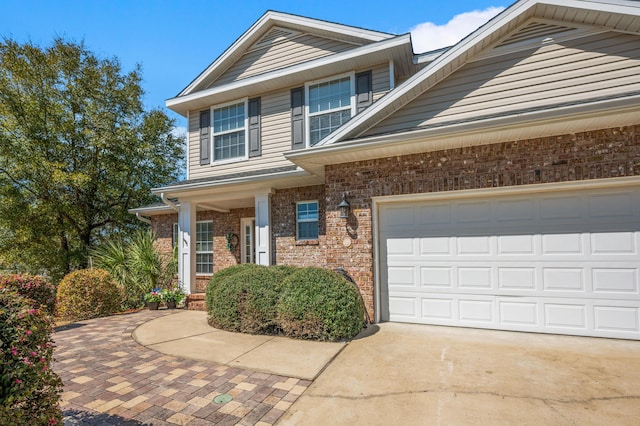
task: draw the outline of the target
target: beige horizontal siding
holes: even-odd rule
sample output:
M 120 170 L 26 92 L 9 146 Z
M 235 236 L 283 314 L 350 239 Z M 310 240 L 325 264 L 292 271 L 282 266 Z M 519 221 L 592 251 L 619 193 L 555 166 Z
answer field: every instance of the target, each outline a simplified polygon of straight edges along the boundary
M 199 121 L 192 118 L 189 126 L 190 158 L 189 179 L 219 176 L 263 169 L 286 166 L 293 164 L 284 158 L 283 153 L 291 149 L 290 134 L 291 130 L 290 119 L 290 93 L 288 89 L 267 94 L 261 97 L 261 127 L 262 155 L 242 161 L 223 164 L 206 165 L 201 166 L 199 162 Z M 192 112 L 191 116 L 199 116 L 198 112 Z
M 199 111 L 191 111 L 189 122 L 189 179 L 195 179 L 279 167 L 287 166 L 293 164 L 284 158 L 283 153 L 291 150 L 291 133 L 290 88 L 288 88 L 261 95 L 261 129 L 262 155 L 242 161 L 223 164 L 205 165 L 201 167 L 199 159 Z M 374 100 L 378 99 L 389 91 L 389 64 L 380 64 L 373 67 L 356 70 L 356 72 L 372 70 L 372 87 Z
M 640 90 L 640 37 L 632 35 L 615 33 L 604 33 L 570 41 L 562 44 L 547 45 L 534 50 L 528 50 L 469 63 L 446 79 L 368 131 L 367 134 L 379 134 L 446 122 L 470 119 L 477 117 L 570 102 L 578 102 L 597 97 L 618 95 Z
M 247 52 L 219 78 L 213 83 L 212 87 L 282 68 L 358 47 L 357 45 L 331 39 L 324 38 L 309 34 L 305 34 L 265 47 Z

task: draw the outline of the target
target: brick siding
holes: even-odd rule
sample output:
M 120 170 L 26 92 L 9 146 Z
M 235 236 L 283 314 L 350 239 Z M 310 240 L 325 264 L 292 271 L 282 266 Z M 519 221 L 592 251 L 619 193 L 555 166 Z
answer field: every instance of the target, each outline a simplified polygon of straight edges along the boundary
M 325 190 L 327 202 L 326 220 L 327 264 L 329 268 L 343 267 L 358 284 L 370 315 L 374 314 L 373 240 L 371 198 L 378 196 L 425 193 L 572 181 L 640 175 L 640 125 L 630 127 L 609 129 L 551 137 L 453 149 L 329 166 L 325 168 Z M 347 192 L 352 214 L 346 231 L 344 221 L 333 207 L 339 204 L 343 192 Z M 348 232 L 352 235 L 352 246 L 347 248 L 342 243 Z
M 325 170 L 325 185 L 276 190 L 271 199 L 272 245 L 274 264 L 342 268 L 355 280 L 360 289 L 370 316 L 374 319 L 374 280 L 372 212 L 372 197 L 462 190 L 574 181 L 640 175 L 640 125 L 630 127 L 610 129 L 550 137 L 445 150 L 327 166 Z M 227 250 L 225 237 L 228 232 L 240 233 L 240 217 L 254 217 L 254 209 L 239 209 L 228 213 L 198 212 L 198 220 L 210 219 L 214 221 L 214 271 L 239 263 L 239 247 L 233 254 Z M 296 242 L 295 219 L 296 201 L 319 200 L 319 240 L 308 243 Z M 168 218 L 157 216 L 153 218 L 160 247 L 170 246 L 172 224 L 178 219 L 176 214 Z M 342 193 L 347 193 L 352 212 L 347 221 L 340 219 L 336 206 L 341 202 Z M 198 277 L 197 288 L 203 292 L 209 277 Z
M 326 231 L 324 218 L 326 207 L 325 194 L 323 185 L 277 190 L 271 199 L 272 240 L 273 260 L 278 264 L 297 266 L 305 266 L 326 267 L 327 263 L 326 256 L 327 245 L 326 240 Z M 317 241 L 296 241 L 296 203 L 303 201 L 313 201 L 318 200 L 319 218 L 319 237 Z

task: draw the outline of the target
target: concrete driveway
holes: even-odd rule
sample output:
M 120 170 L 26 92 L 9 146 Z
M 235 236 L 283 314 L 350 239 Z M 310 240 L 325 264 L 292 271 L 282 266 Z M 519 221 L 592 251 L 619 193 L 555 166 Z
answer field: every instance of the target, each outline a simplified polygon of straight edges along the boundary
M 640 417 L 640 342 L 616 340 L 388 323 L 368 328 L 368 335 L 351 342 L 280 419 L 279 424 L 401 424 L 405 425 L 526 424 L 572 425 L 637 424 Z

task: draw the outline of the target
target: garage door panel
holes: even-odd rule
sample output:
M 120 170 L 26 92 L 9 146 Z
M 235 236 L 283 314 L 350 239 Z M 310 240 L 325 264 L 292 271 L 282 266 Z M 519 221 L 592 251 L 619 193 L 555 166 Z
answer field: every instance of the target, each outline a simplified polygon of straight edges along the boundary
M 636 237 L 635 232 L 599 232 L 591 234 L 591 253 L 597 255 L 601 254 L 610 255 L 638 255 Z
M 631 268 L 595 268 L 592 270 L 593 280 L 593 290 L 595 293 L 612 295 L 617 293 L 621 293 L 638 295 L 638 273 L 637 269 Z
M 535 329 L 538 328 L 540 324 L 539 319 L 539 304 L 532 301 L 525 301 L 498 299 L 498 308 L 500 316 L 499 322 L 507 327 L 511 326 L 516 327 L 524 326 Z
M 495 197 L 484 200 L 454 200 L 431 203 L 427 201 L 390 206 L 382 205 L 379 214 L 381 253 L 383 260 L 383 283 L 389 287 L 389 320 L 460 326 L 640 339 L 640 188 L 612 192 L 605 190 L 587 190 L 556 194 L 540 194 L 524 197 Z M 393 221 L 388 217 L 400 213 Z
M 545 327 L 553 330 L 555 328 L 558 332 L 565 331 L 568 329 L 587 330 L 587 303 L 583 303 L 577 304 L 566 301 L 558 301 L 557 303 L 549 302 L 544 304 Z
M 595 329 L 602 332 L 615 332 L 619 333 L 640 332 L 639 308 L 634 306 L 616 306 L 596 305 L 594 308 L 594 315 Z

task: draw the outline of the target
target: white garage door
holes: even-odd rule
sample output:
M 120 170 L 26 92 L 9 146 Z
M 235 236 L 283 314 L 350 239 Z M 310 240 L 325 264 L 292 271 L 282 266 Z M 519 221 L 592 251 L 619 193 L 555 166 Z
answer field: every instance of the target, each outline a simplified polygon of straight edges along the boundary
M 381 270 L 382 320 L 577 335 L 640 339 L 640 302 L 639 281 L 640 259 L 640 189 L 625 189 L 578 191 L 404 203 L 380 204 L 379 219 Z

